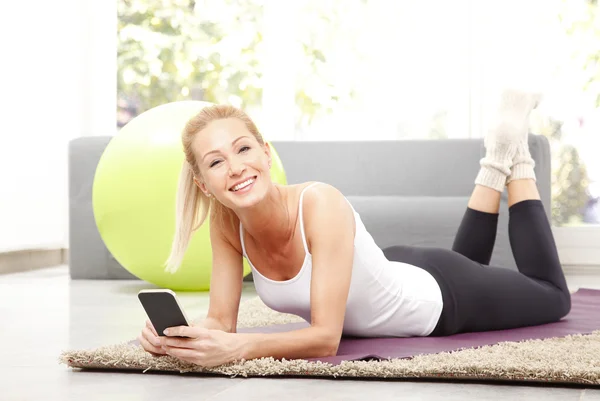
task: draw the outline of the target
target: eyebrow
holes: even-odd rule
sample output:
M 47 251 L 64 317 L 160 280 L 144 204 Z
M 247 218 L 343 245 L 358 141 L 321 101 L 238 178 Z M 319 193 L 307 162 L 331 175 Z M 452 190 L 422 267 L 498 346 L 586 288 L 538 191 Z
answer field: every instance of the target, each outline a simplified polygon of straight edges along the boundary
M 214 153 L 218 153 L 220 151 L 218 150 L 214 150 L 207 152 L 202 158 L 203 162 L 205 160 L 207 156 Z M 241 136 L 237 138 L 231 143 L 232 146 L 236 144 L 235 143 L 244 138 L 250 138 L 247 136 Z

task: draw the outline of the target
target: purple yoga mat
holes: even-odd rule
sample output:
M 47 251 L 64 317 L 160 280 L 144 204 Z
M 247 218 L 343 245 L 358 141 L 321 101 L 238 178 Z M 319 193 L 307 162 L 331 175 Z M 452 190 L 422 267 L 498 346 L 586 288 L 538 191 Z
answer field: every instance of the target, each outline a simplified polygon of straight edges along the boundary
M 510 341 L 514 342 L 533 339 L 543 339 L 555 337 L 562 337 L 574 334 L 589 334 L 596 330 L 600 330 L 600 290 L 581 289 L 572 295 L 572 305 L 571 312 L 559 322 L 515 329 L 472 333 L 466 333 L 443 337 L 380 338 L 343 338 L 336 357 L 312 358 L 306 360 L 327 362 L 336 365 L 343 361 L 373 359 L 406 358 L 421 354 L 432 354 L 458 350 L 462 348 L 470 348 L 496 344 L 501 342 Z M 238 332 L 255 332 L 268 333 L 289 331 L 309 326 L 306 322 L 293 324 L 277 325 L 255 328 L 238 329 Z

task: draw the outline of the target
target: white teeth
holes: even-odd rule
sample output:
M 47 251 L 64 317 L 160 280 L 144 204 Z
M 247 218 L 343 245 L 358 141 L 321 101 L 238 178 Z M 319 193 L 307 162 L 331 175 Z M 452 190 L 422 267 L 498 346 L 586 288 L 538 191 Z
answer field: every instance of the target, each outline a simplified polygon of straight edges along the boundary
M 234 187 L 233 186 L 233 191 L 237 191 L 244 188 L 249 185 L 253 183 L 254 181 L 254 179 L 252 178 L 250 179 L 249 179 L 244 182 L 239 184 Z

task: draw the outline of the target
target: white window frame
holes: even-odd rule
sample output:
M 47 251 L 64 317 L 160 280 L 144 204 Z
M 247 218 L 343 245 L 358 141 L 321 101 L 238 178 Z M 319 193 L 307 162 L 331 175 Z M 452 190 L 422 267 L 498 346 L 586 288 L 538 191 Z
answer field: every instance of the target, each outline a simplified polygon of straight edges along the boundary
M 591 225 L 587 226 L 567 227 L 554 227 L 552 228 L 560 259 L 562 264 L 581 272 L 594 270 L 600 272 L 600 225 Z

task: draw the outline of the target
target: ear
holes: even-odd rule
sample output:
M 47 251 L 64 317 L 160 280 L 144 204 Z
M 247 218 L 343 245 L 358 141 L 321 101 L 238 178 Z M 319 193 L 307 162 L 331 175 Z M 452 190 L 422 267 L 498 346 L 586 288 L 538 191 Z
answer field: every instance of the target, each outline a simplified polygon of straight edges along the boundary
M 210 196 L 207 194 L 209 194 L 205 184 L 202 182 L 200 182 L 194 175 L 193 181 L 194 179 L 194 182 L 200 189 L 205 195 Z
M 267 142 L 266 141 L 264 145 L 265 153 L 268 158 L 268 163 L 270 169 L 272 165 L 272 160 L 271 147 L 269 143 Z

